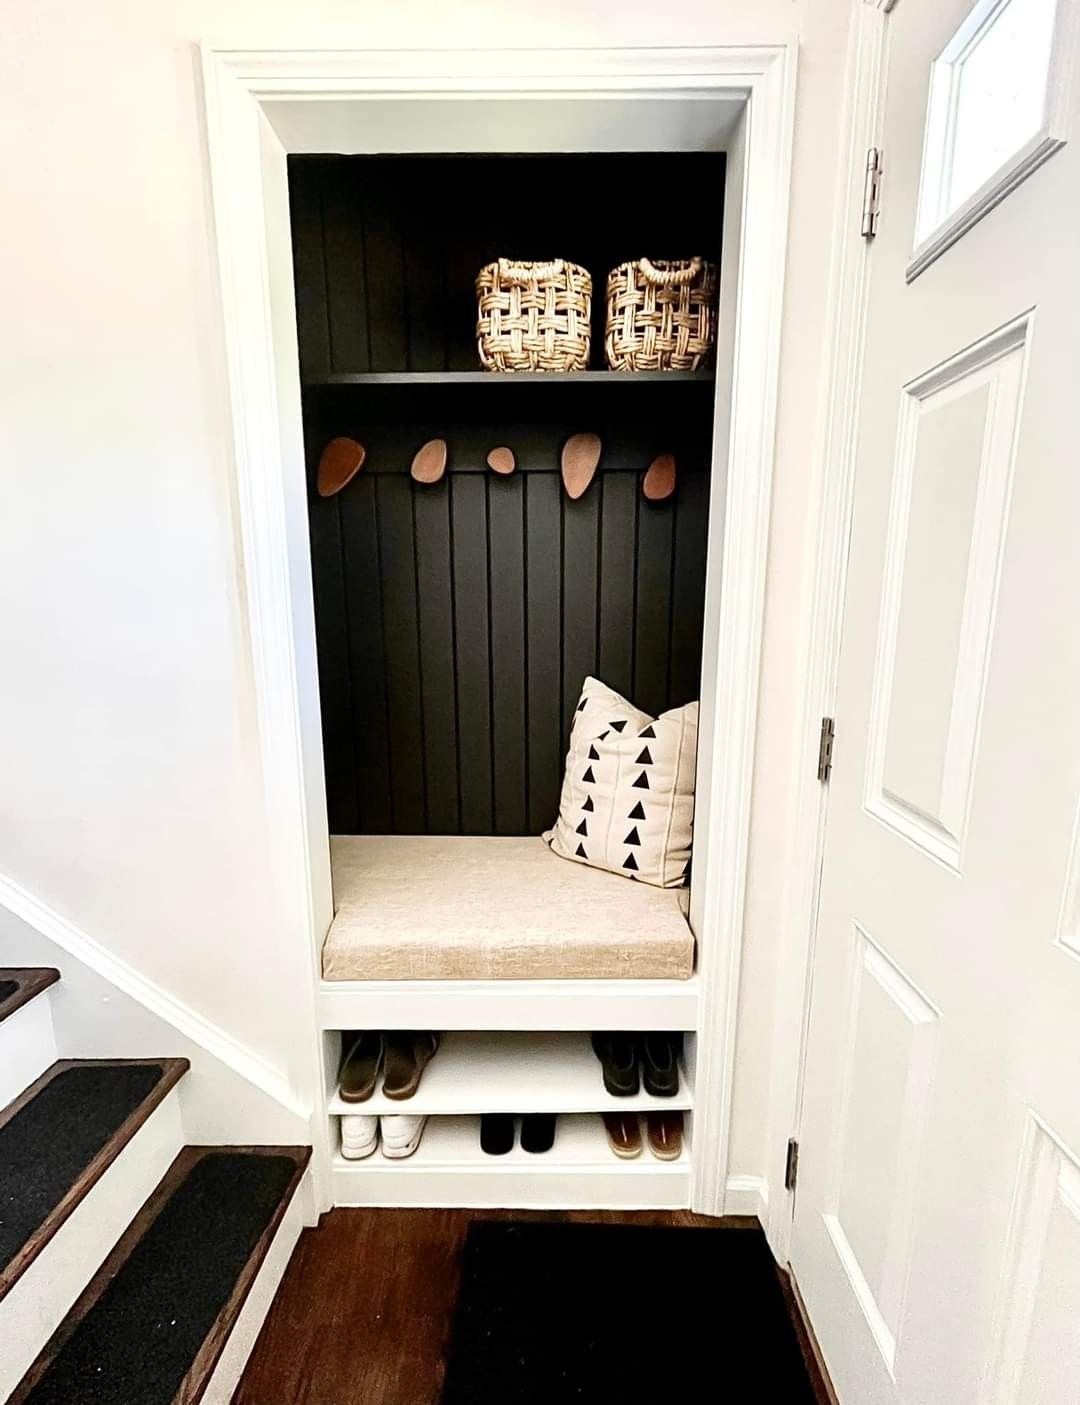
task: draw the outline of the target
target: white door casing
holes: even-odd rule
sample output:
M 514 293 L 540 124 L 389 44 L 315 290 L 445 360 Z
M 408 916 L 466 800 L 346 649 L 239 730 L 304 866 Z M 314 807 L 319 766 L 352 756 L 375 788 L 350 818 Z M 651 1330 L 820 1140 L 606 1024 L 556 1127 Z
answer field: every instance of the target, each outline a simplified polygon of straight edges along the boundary
M 497 65 L 488 51 L 286 51 L 207 41 L 202 51 L 219 279 L 224 321 L 233 453 L 259 734 L 279 922 L 268 942 L 293 994 L 292 1087 L 310 1107 L 319 1204 L 329 1204 L 327 1117 L 315 1007 L 321 943 L 332 916 L 306 519 L 285 161 L 288 151 L 272 119 L 290 109 L 289 130 L 303 131 L 307 151 L 325 130 L 325 150 L 345 150 L 341 136 L 375 106 L 427 98 L 434 117 L 457 100 L 507 102 L 526 95 L 550 99 L 618 96 L 648 102 L 662 95 L 723 101 L 746 109 L 746 152 L 731 356 L 738 368 L 730 406 L 719 407 L 717 455 L 728 457 L 727 496 L 720 549 L 712 551 L 707 596 L 695 904 L 701 957 L 696 1084 L 692 1204 L 707 1213 L 724 1212 L 744 892 L 764 594 L 794 98 L 795 43 L 721 48 L 499 51 Z M 432 123 L 432 151 L 445 139 L 446 121 Z
M 835 711 L 836 734 L 814 959 L 791 1261 L 842 1402 L 1068 1405 L 1080 1379 L 1080 1140 L 1080 962 L 1077 958 L 1077 813 L 1080 808 L 1080 636 L 1072 622 L 1080 592 L 1080 474 L 1076 473 L 1079 279 L 1075 254 L 1080 179 L 1074 90 L 1067 101 L 1059 83 L 1074 59 L 1076 5 L 1058 0 L 1054 77 L 1057 144 L 1020 182 L 1003 162 L 1004 190 L 909 281 L 931 61 L 945 50 L 972 8 L 967 0 L 946 0 L 934 8 L 900 5 L 886 22 L 882 213 L 871 253 L 851 532 Z

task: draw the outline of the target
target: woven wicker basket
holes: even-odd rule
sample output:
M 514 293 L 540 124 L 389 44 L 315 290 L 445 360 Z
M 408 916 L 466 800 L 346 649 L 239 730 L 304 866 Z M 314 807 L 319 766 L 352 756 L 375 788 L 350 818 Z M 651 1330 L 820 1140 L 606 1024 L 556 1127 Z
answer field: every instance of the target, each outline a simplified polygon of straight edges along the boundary
M 716 266 L 701 259 L 650 261 L 644 258 L 619 265 L 610 271 L 607 283 L 606 352 L 608 366 L 614 370 L 645 371 L 668 370 L 696 370 L 705 363 L 715 345 L 717 284 Z
M 477 340 L 481 363 L 486 369 L 505 372 L 532 371 L 562 372 L 587 369 L 589 360 L 592 278 L 583 267 L 563 260 L 545 262 L 517 262 L 501 259 L 484 267 L 475 279 L 478 302 Z

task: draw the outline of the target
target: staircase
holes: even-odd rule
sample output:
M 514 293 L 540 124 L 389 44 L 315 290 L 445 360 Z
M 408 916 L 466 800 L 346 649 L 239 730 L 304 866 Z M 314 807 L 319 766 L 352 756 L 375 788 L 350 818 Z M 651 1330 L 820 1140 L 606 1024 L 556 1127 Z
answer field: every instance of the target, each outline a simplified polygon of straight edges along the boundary
M 222 1405 L 230 1399 L 301 1229 L 300 1185 L 311 1153 L 309 1147 L 185 1146 L 181 1102 L 186 1058 L 57 1060 L 50 993 L 60 976 L 56 970 L 0 968 L 0 1358 L 0 1400 L 15 1405 Z

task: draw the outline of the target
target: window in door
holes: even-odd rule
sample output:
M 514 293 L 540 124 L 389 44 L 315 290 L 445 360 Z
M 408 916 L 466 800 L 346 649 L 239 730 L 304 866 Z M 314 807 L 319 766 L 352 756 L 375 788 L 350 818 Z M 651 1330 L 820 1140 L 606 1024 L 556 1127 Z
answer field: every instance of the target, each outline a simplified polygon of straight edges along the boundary
M 909 282 L 1064 143 L 1064 65 L 1058 62 L 1066 0 L 979 0 L 932 66 L 913 260 L 907 271 Z

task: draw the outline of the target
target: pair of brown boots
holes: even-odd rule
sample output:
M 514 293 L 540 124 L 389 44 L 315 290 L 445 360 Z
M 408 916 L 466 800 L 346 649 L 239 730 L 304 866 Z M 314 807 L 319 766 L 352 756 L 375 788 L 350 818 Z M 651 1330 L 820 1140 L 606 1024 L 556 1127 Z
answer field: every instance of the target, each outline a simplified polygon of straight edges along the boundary
M 683 1114 L 680 1110 L 644 1113 L 645 1138 L 653 1156 L 664 1161 L 676 1161 L 682 1153 L 683 1141 Z M 643 1145 L 640 1127 L 640 1115 L 634 1111 L 605 1113 L 603 1119 L 609 1143 L 614 1154 L 621 1159 L 634 1159 L 641 1154 Z
M 363 1032 L 344 1042 L 345 1052 L 339 1077 L 339 1095 L 344 1102 L 357 1104 L 365 1102 L 374 1095 L 381 1070 L 383 1076 L 381 1093 L 390 1100 L 401 1101 L 411 1098 L 418 1089 L 425 1068 L 438 1050 L 440 1038 L 435 1033 L 407 1031 L 384 1033 Z

